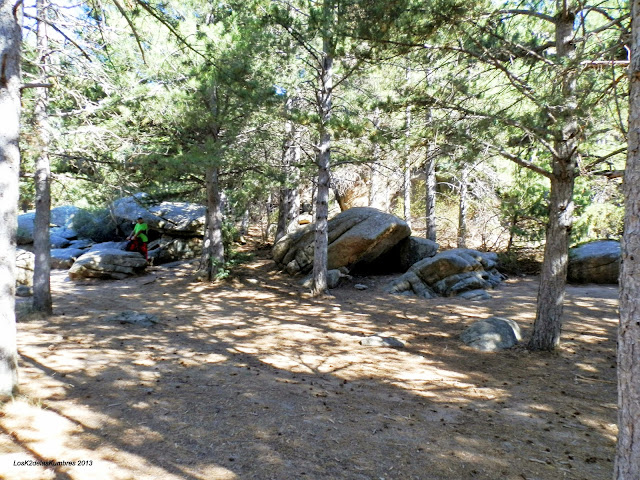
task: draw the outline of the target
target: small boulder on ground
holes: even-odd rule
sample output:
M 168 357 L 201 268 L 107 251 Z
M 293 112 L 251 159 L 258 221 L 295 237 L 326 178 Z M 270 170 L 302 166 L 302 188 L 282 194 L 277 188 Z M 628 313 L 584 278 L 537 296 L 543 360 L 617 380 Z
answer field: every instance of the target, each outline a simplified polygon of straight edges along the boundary
M 514 346 L 522 339 L 519 325 L 513 320 L 497 317 L 493 317 L 475 322 L 462 333 L 460 339 L 467 345 L 477 350 L 484 351 L 496 351 L 511 348 Z
M 621 247 L 619 242 L 614 240 L 602 240 L 589 243 L 570 249 L 569 254 L 568 277 L 568 282 L 577 283 L 616 284 L 620 273 L 621 255 Z
M 111 321 L 142 326 L 149 327 L 156 324 L 160 321 L 157 316 L 152 314 L 141 313 L 134 311 L 124 311 L 120 313 L 106 318 L 105 321 Z

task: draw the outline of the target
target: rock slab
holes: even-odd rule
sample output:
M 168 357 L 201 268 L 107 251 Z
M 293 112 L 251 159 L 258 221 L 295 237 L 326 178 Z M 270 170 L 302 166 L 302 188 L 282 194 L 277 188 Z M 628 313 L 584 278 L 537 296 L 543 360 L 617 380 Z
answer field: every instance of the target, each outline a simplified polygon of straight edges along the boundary
M 87 278 L 120 279 L 139 274 L 143 272 L 147 264 L 144 256 L 137 252 L 128 252 L 114 247 L 110 244 L 115 242 L 110 242 L 107 244 L 99 244 L 95 246 L 88 252 L 79 257 L 74 263 L 69 271 L 69 277 L 72 279 Z

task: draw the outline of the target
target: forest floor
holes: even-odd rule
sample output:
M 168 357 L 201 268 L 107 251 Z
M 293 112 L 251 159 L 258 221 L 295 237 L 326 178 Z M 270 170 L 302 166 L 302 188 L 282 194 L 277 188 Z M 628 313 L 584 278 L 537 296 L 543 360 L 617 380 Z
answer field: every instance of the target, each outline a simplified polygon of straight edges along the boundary
M 44 479 L 102 480 L 361 479 L 607 480 L 612 477 L 616 426 L 615 339 L 617 324 L 617 286 L 568 286 L 562 348 L 556 353 L 532 353 L 521 347 L 499 353 L 481 353 L 463 345 L 458 336 L 473 321 L 498 315 L 518 321 L 526 337 L 535 318 L 536 277 L 511 278 L 491 293 L 494 298 L 476 303 L 451 297 L 432 300 L 386 295 L 382 289 L 390 277 L 360 277 L 333 290 L 327 298 L 313 299 L 292 278 L 278 272 L 266 249 L 258 249 L 253 259 L 234 270 L 229 278 L 215 284 L 192 283 L 192 263 L 151 267 L 146 275 L 121 281 L 70 281 L 63 270 L 53 272 L 54 316 L 44 319 L 26 316 L 18 324 L 21 394 L 0 409 L 0 478 L 15 480 Z M 127 309 L 157 315 L 161 321 L 150 328 L 106 320 Z M 405 348 L 364 347 L 359 340 L 370 334 L 393 336 L 407 343 Z M 76 463 L 72 465 L 37 465 L 47 461 Z M 368 290 L 355 290 L 354 283 L 367 284 Z

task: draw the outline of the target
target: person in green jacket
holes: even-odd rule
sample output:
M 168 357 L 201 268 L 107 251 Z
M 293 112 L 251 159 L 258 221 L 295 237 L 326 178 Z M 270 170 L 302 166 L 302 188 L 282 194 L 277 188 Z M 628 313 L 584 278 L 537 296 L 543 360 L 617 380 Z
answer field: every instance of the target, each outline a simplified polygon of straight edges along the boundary
M 143 218 L 139 217 L 130 236 L 126 238 L 129 242 L 126 247 L 126 251 L 136 251 L 144 255 L 145 259 L 148 260 L 148 252 L 147 248 L 148 236 L 148 226 L 146 222 L 144 222 Z

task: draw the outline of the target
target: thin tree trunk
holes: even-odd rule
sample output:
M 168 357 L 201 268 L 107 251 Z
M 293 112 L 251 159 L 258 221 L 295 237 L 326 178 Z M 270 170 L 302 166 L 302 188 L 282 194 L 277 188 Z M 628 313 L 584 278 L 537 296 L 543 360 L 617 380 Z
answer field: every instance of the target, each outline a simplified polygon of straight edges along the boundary
M 462 169 L 459 184 L 459 219 L 458 224 L 457 247 L 460 248 L 467 248 L 467 221 L 468 199 L 468 179 L 469 169 L 467 165 L 464 165 Z
M 437 238 L 436 202 L 436 184 L 435 167 L 436 163 L 435 148 L 433 144 L 430 144 L 425 162 L 425 208 L 426 230 L 425 234 L 426 238 L 435 242 Z
M 546 242 L 537 301 L 537 313 L 528 347 L 533 350 L 553 350 L 559 345 L 562 326 L 562 317 L 568 265 L 568 252 L 574 205 L 572 199 L 577 168 L 577 154 L 579 130 L 575 107 L 577 102 L 575 96 L 576 84 L 575 73 L 568 67 L 561 77 L 563 100 L 563 104 L 559 106 L 556 118 L 562 127 L 561 136 L 553 145 L 557 153 L 552 160 L 552 171 L 550 192 L 549 219 L 546 235 Z M 573 40 L 575 13 L 567 9 L 565 3 L 558 1 L 559 14 L 556 26 L 556 47 L 558 57 L 571 60 L 575 55 Z
M 35 258 L 33 284 L 33 309 L 48 314 L 52 314 L 52 300 L 50 286 L 50 235 L 49 231 L 51 199 L 50 188 L 50 165 L 48 153 L 49 143 L 49 124 L 47 111 L 48 103 L 48 92 L 46 88 L 37 88 L 36 93 L 36 99 L 34 111 L 38 149 L 38 155 L 35 167 L 35 196 L 36 204 L 34 226 L 34 252 Z M 39 62 L 41 82 L 47 84 L 48 76 L 48 38 L 46 30 L 47 26 L 43 21 L 37 21 L 37 47 Z M 43 19 L 47 17 L 47 11 L 44 0 L 36 0 L 37 17 Z
M 293 122 L 287 121 L 285 125 L 285 138 L 283 148 L 283 167 L 285 175 L 285 184 L 280 191 L 280 198 L 277 227 L 274 241 L 276 242 L 285 235 L 293 230 L 297 227 L 300 207 L 300 198 L 298 189 L 300 173 L 299 170 L 300 152 L 299 137 L 299 130 Z M 291 108 L 293 100 L 289 99 L 285 108 L 285 115 Z
M 216 166 L 209 166 L 206 172 L 207 210 L 206 228 L 200 267 L 201 274 L 207 281 L 212 281 L 224 263 L 224 248 L 222 231 L 223 217 L 221 206 L 221 199 L 219 181 L 219 168 Z
M 403 169 L 404 176 L 403 183 L 403 213 L 405 222 L 411 227 L 411 195 L 412 191 L 411 184 L 411 171 L 410 152 L 409 141 L 411 125 L 411 107 L 407 105 L 405 113 L 405 133 L 406 143 L 404 155 L 405 155 Z M 407 78 L 408 76 L 408 69 L 407 71 Z
M 312 292 L 315 297 L 327 293 L 328 231 L 328 205 L 330 182 L 331 134 L 329 128 L 329 122 L 331 118 L 333 81 L 333 61 L 331 40 L 327 31 L 323 40 L 323 50 L 321 86 L 318 96 L 318 103 L 321 120 L 320 139 L 316 161 L 318 166 L 315 227 L 313 275 L 313 285 Z M 325 0 L 325 14 L 327 18 L 327 29 L 332 24 L 333 14 L 330 14 L 332 7 L 329 1 Z
M 625 225 L 622 243 L 622 263 L 620 279 L 620 324 L 618 332 L 618 437 L 614 479 L 619 480 L 634 480 L 640 478 L 640 381 L 640 282 L 640 0 L 633 0 L 632 7 L 631 61 L 629 69 L 630 79 L 630 103 L 628 147 L 628 155 L 624 180 L 625 208 Z
M 21 22 L 20 2 L 2 1 L 0 5 L 0 56 L 0 137 L 0 397 L 6 397 L 14 394 L 18 386 L 18 377 L 15 306 L 16 256 L 16 241 L 19 189 L 19 174 L 20 154 L 18 145 L 20 118 L 20 90 L 21 74 L 20 70 Z

